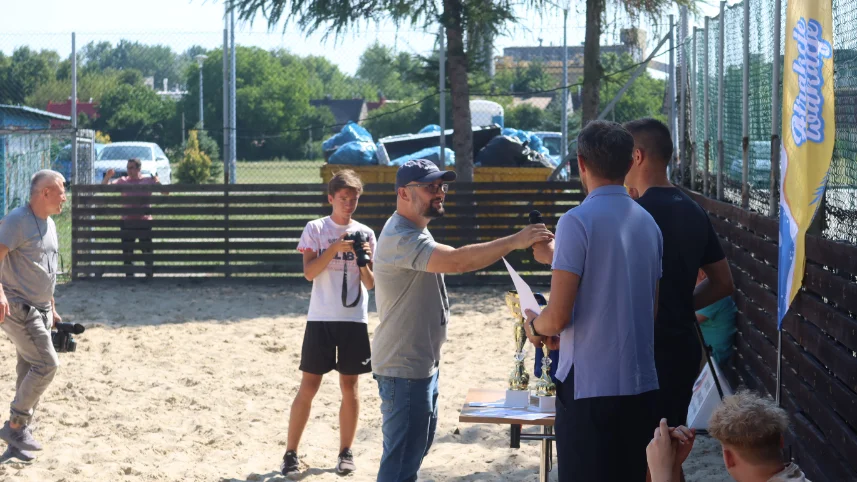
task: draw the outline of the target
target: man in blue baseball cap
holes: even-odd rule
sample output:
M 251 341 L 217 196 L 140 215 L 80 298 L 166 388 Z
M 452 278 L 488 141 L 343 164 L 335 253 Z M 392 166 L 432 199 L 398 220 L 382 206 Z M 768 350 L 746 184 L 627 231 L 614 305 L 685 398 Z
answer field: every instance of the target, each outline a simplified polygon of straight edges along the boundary
M 406 161 L 398 170 L 396 181 L 397 207 L 380 234 L 375 253 L 375 278 L 376 300 L 380 322 L 374 333 L 371 359 L 374 376 L 378 383 L 383 421 L 383 452 L 377 480 L 381 482 L 416 481 L 421 464 L 433 441 L 438 415 L 438 380 L 441 345 L 446 341 L 449 316 L 449 302 L 444 282 L 444 273 L 460 273 L 478 270 L 491 265 L 516 249 L 527 249 L 535 243 L 550 240 L 552 235 L 543 224 L 530 225 L 514 235 L 488 242 L 455 248 L 435 242 L 427 227 L 431 220 L 443 216 L 448 183 L 455 180 L 456 172 L 442 171 L 429 160 Z

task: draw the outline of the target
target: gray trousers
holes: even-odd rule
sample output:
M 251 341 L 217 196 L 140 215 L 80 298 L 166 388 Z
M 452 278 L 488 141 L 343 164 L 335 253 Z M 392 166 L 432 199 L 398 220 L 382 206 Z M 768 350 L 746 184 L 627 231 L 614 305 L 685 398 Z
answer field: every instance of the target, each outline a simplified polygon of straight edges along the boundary
M 25 425 L 29 424 L 39 400 L 53 379 L 59 365 L 58 357 L 52 343 L 50 334 L 53 323 L 52 311 L 43 312 L 21 303 L 14 302 L 9 304 L 10 312 L 0 326 L 15 345 L 17 352 L 17 368 L 16 393 L 11 405 L 11 422 Z

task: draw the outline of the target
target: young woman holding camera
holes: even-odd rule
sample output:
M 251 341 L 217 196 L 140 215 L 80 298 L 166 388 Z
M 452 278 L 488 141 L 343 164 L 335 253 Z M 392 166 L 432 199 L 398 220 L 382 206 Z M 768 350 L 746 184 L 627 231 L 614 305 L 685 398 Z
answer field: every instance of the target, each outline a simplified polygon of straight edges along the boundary
M 320 386 L 323 375 L 335 369 L 339 372 L 342 401 L 340 411 L 340 445 L 336 472 L 341 475 L 352 473 L 356 468 L 350 448 L 355 436 L 359 411 L 358 378 L 360 374 L 371 373 L 371 354 L 367 327 L 368 317 L 368 289 L 375 287 L 371 261 L 376 242 L 374 232 L 366 226 L 351 219 L 363 189 L 362 181 L 353 170 L 338 171 L 328 184 L 328 199 L 332 207 L 332 215 L 311 221 L 305 227 L 297 248 L 303 255 L 304 275 L 313 285 L 299 368 L 303 373 L 300 389 L 291 407 L 288 432 L 287 448 L 281 467 L 282 475 L 299 471 L 298 445 L 310 414 L 312 401 Z

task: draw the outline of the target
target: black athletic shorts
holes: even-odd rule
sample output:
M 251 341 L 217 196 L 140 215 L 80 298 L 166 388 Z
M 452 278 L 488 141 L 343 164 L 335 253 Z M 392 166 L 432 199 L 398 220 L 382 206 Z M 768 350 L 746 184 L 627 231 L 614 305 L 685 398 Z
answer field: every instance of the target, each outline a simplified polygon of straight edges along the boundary
M 666 418 L 669 426 L 686 425 L 687 412 L 693 393 L 693 386 L 700 372 L 700 361 L 702 357 L 702 350 L 695 335 L 689 335 L 682 337 L 655 339 L 655 361 L 659 384 L 658 397 L 658 419 Z
M 371 353 L 367 323 L 353 322 L 309 321 L 306 326 L 301 355 L 300 370 L 312 374 L 323 375 L 335 369 L 343 375 L 357 375 L 371 372 Z

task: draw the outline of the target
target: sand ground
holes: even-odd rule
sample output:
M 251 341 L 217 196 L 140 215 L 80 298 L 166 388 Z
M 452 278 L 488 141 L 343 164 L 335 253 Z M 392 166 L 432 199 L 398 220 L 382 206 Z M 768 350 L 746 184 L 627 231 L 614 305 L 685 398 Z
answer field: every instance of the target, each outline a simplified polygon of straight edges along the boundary
M 289 407 L 301 381 L 298 366 L 310 291 L 309 283 L 276 285 L 173 282 L 79 282 L 57 286 L 56 303 L 65 321 L 85 324 L 87 331 L 78 337 L 78 352 L 60 354 L 61 368 L 38 409 L 36 434 L 46 447 L 35 462 L 27 464 L 10 460 L 0 464 L 0 481 L 281 481 L 278 469 L 285 448 Z M 510 320 L 499 288 L 451 288 L 452 316 L 441 369 L 440 418 L 434 446 L 423 464 L 422 481 L 537 480 L 539 445 L 524 441 L 520 449 L 508 449 L 508 427 L 458 423 L 458 414 L 469 386 L 503 388 L 511 362 Z M 335 375 L 326 377 L 317 396 L 301 448 L 304 472 L 287 480 L 340 481 L 333 472 L 338 448 L 339 387 Z M 359 471 L 349 480 L 374 480 L 381 453 L 381 420 L 377 387 L 369 374 L 360 378 L 362 409 L 354 452 Z M 689 481 L 730 481 L 723 468 L 717 443 L 701 436 L 685 467 Z M 15 351 L 5 336 L 0 336 L 0 399 L 4 405 L 14 395 Z M 379 321 L 371 300 L 370 335 Z

